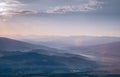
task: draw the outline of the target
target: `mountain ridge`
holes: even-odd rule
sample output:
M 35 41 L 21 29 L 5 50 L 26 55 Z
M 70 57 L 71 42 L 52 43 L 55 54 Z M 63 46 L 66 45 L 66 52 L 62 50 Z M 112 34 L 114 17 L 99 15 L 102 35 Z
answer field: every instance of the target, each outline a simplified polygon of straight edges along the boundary
M 15 49 L 12 48 L 11 50 L 7 51 L 8 50 L 4 51 L 6 50 L 0 50 L 0 55 L 1 53 L 0 60 L 0 75 L 16 75 L 33 74 L 45 73 L 47 74 L 54 73 L 52 74 L 59 73 L 77 73 L 75 72 L 80 73 L 82 72 L 86 73 L 91 72 L 95 69 L 92 69 L 97 67 L 97 63 L 94 61 L 90 60 L 87 58 L 83 56 L 71 54 L 64 53 L 60 53 L 53 51 L 55 50 L 49 50 L 46 46 L 46 49 L 42 48 L 44 49 L 33 49 L 27 52 L 23 52 L 18 49 L 15 48 Z M 17 42 L 17 46 L 19 46 L 18 44 L 22 45 L 21 44 L 21 43 L 24 44 L 23 46 L 27 46 L 26 45 L 26 43 L 20 41 L 3 38 L 2 39 L 2 40 L 0 39 L 2 41 L 8 45 L 12 45 L 7 43 L 14 43 L 15 43 L 15 45 L 11 46 L 13 47 L 15 46 L 16 47 L 16 42 Z M 17 50 L 18 51 L 11 51 L 13 50 Z M 0 43 L 1 44 L 3 44 L 4 43 Z M 28 46 L 28 43 L 27 44 Z
M 54 50 L 54 51 L 58 49 L 48 47 L 43 45 L 39 45 L 33 44 L 26 42 L 22 41 L 9 38 L 4 37 L 0 37 L 0 50 L 11 51 L 27 51 L 35 49 L 41 49 Z

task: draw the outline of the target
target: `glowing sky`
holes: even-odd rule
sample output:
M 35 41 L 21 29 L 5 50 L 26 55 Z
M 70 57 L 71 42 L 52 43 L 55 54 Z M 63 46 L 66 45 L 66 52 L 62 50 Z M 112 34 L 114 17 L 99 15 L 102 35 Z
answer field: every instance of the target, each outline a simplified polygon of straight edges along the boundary
M 0 0 L 0 34 L 1 36 L 12 35 L 68 35 L 66 36 L 73 35 L 85 35 L 104 36 L 120 36 L 120 4 L 120 0 Z

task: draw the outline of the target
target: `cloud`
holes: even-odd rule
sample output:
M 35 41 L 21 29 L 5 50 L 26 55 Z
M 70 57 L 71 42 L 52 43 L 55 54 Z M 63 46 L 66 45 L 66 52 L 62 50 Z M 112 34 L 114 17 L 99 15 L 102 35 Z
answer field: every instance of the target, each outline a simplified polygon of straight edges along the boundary
M 32 10 L 10 10 L 8 11 L 7 11 L 6 15 L 0 15 L 0 19 L 3 21 L 6 21 L 10 18 L 16 15 L 23 14 L 37 14 L 39 12 Z
M 8 15 L 12 15 L 23 14 L 36 14 L 37 12 L 38 11 L 30 10 L 11 10 L 7 11 L 8 13 Z
M 69 12 L 87 12 L 96 10 L 100 8 L 102 8 L 102 6 L 100 6 L 104 3 L 102 1 L 98 0 L 85 0 L 88 2 L 81 4 L 81 3 L 78 5 L 68 5 L 56 6 L 50 9 L 49 8 L 46 10 L 42 10 L 42 11 L 39 9 L 33 10 L 30 8 L 26 10 L 26 9 L 23 8 L 27 6 L 27 4 L 21 3 L 20 0 L 19 1 L 17 0 L 0 0 L 0 17 L 7 17 L 7 16 L 9 17 L 20 14 L 36 14 L 40 13 L 39 14 L 43 13 L 50 14 L 61 14 Z M 73 1 L 77 1 L 79 0 L 75 0 Z
M 23 4 L 16 0 L 0 0 L 0 16 L 5 16 L 12 15 L 12 12 L 10 11 L 15 11 L 16 10 L 23 5 Z
M 74 6 L 69 5 L 65 6 L 58 6 L 50 10 L 47 10 L 44 12 L 49 13 L 59 13 L 60 14 L 70 12 L 87 12 L 97 10 L 98 8 L 102 8 L 102 6 L 100 6 L 104 3 L 103 2 L 96 0 L 88 0 L 88 2 L 83 4 L 77 5 L 72 5 Z

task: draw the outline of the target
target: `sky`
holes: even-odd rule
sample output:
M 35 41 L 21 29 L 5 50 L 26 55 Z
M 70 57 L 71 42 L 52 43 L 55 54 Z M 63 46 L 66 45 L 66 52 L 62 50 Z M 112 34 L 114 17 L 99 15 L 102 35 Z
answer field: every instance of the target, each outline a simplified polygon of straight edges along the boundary
M 0 0 L 0 36 L 16 36 L 14 35 L 21 36 L 28 36 L 37 35 L 42 36 L 46 35 L 51 36 L 76 36 L 80 35 L 99 36 L 115 36 L 120 37 L 120 0 Z

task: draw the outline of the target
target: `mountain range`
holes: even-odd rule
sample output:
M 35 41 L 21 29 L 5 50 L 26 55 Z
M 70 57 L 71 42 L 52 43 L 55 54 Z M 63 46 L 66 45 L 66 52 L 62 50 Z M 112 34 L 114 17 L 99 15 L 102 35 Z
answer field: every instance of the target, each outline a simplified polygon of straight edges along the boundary
M 24 41 L 3 37 L 0 37 L 0 76 L 6 76 L 11 77 L 19 75 L 44 74 L 59 74 L 66 73 L 64 74 L 70 73 L 89 74 L 119 74 L 120 72 L 120 64 L 119 58 L 120 60 L 120 53 L 119 55 L 120 49 L 120 43 L 119 38 L 110 38 L 106 37 L 102 38 L 97 37 L 97 39 L 94 38 L 96 37 L 82 37 L 85 39 L 81 39 L 77 37 L 68 38 L 62 41 L 60 41 L 61 39 L 55 41 L 58 41 L 57 43 L 56 43 L 53 38 L 53 42 L 45 44 L 44 42 L 50 42 L 44 40 L 48 40 L 47 38 L 42 41 L 44 44 L 38 41 L 37 43 L 29 40 L 28 41 L 24 40 Z M 80 40 L 85 40 L 83 41 L 85 44 L 80 43 L 79 39 Z M 86 44 L 89 43 L 93 41 L 93 44 Z M 61 42 L 63 44 L 59 44 L 59 42 Z M 52 47 L 55 46 L 56 45 L 56 47 Z
M 105 37 L 100 36 L 102 37 L 98 36 L 41 36 L 43 37 L 38 36 L 35 36 L 31 37 L 26 37 L 18 38 L 21 40 L 35 44 L 48 46 L 49 47 L 63 49 L 67 47 L 82 46 L 89 46 L 94 45 L 105 44 L 109 43 L 118 42 L 120 41 L 120 37 L 111 37 L 103 36 Z
M 105 71 L 102 73 L 104 73 L 119 74 L 120 72 L 120 59 L 119 61 L 120 57 L 120 42 L 113 42 L 111 43 L 103 44 L 88 46 L 82 46 L 82 47 L 80 46 L 68 47 L 67 51 L 69 52 L 69 51 L 75 54 L 79 54 L 82 55 L 82 54 L 86 56 L 90 57 L 96 60 L 100 65 L 99 71 Z
M 21 75 L 38 74 L 44 74 L 42 73 L 49 74 L 66 73 L 88 73 L 93 72 L 96 67 L 97 69 L 97 65 L 98 66 L 96 62 L 91 60 L 87 57 L 79 55 L 68 53 L 60 53 L 60 49 L 58 53 L 57 49 L 52 48 L 41 45 L 36 45 L 21 41 L 7 38 L 3 37 L 0 37 L 0 75 L 5 77 L 6 76 L 14 76 Z

